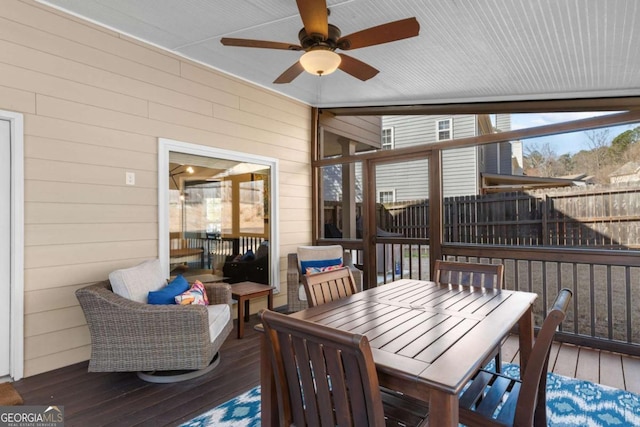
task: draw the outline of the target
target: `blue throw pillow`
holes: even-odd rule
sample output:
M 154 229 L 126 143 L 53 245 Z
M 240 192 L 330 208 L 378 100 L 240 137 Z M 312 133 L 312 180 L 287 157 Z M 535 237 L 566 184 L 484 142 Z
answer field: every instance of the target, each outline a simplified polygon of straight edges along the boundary
M 157 291 L 152 291 L 148 293 L 148 303 L 151 304 L 163 305 L 170 304 L 176 304 L 175 297 L 186 291 L 191 287 L 188 282 L 181 273 L 165 287 Z
M 305 273 L 308 268 L 324 268 L 334 266 L 342 266 L 342 258 L 338 258 L 334 259 L 316 260 L 300 261 L 302 273 Z
M 241 258 L 242 261 L 251 261 L 255 260 L 255 256 L 254 252 L 250 249 L 245 252 L 245 253 Z

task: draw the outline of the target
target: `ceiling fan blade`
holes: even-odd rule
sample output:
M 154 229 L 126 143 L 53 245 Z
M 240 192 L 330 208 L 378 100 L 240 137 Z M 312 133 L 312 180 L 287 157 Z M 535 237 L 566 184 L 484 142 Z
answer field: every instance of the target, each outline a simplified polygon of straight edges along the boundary
M 416 36 L 419 34 L 420 26 L 415 17 L 405 19 L 384 24 L 356 32 L 340 38 L 337 42 L 339 48 L 343 50 L 348 50 L 371 46 L 399 40 Z
M 293 65 L 283 72 L 273 83 L 278 84 L 289 83 L 294 80 L 297 76 L 301 74 L 304 70 L 302 66 L 298 60 Z
M 227 37 L 221 39 L 221 43 L 226 46 L 250 47 L 255 48 L 282 49 L 280 50 L 293 50 L 298 51 L 304 49 L 298 45 L 280 42 L 276 42 L 259 40 L 244 39 L 234 38 L 225 38 Z
M 380 71 L 373 67 L 359 60 L 344 54 L 339 54 L 342 60 L 339 66 L 339 69 L 363 81 L 365 81 L 375 76 Z
M 317 35 L 321 35 L 323 40 L 328 39 L 328 21 L 326 0 L 296 0 L 299 12 L 305 28 L 306 33 L 310 36 Z

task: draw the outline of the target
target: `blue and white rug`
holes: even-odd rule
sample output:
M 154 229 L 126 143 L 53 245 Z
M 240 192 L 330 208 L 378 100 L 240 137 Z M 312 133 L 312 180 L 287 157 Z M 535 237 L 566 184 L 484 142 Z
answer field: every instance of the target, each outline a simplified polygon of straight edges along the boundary
M 590 382 L 548 373 L 546 394 L 547 402 L 547 425 L 555 427 L 576 426 L 603 427 L 616 426 L 620 427 L 633 426 L 640 426 L 640 396 L 634 393 Z M 519 378 L 520 369 L 519 365 L 511 364 L 503 364 L 503 373 L 514 378 Z
M 590 427 L 617 427 L 640 426 L 640 396 L 630 392 L 550 373 L 547 380 L 547 408 L 548 426 L 553 427 L 585 426 Z M 203 414 L 182 425 L 181 427 L 260 427 L 260 387 L 258 386 Z M 506 364 L 502 366 L 504 373 L 515 378 L 519 377 L 519 365 Z
M 258 386 L 250 390 L 197 417 L 181 425 L 180 427 L 203 427 L 207 426 L 214 427 L 258 427 L 261 425 L 260 396 L 260 387 Z

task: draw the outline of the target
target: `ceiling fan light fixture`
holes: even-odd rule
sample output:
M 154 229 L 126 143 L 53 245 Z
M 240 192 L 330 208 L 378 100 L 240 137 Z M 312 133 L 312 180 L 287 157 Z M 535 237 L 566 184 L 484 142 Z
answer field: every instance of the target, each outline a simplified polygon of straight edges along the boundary
M 328 49 L 316 49 L 305 52 L 299 60 L 304 70 L 311 74 L 317 75 L 319 76 L 331 74 L 337 69 L 341 62 L 341 57 L 333 51 Z

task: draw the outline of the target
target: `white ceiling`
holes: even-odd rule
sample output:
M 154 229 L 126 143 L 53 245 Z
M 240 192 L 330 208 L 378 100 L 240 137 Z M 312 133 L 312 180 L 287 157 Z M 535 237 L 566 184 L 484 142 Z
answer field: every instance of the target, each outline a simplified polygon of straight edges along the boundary
M 415 16 L 421 27 L 419 37 L 349 51 L 348 54 L 381 70 L 377 76 L 363 82 L 341 71 L 322 77 L 303 73 L 290 84 L 276 85 L 271 82 L 300 57 L 301 52 L 224 46 L 219 42 L 222 37 L 248 38 L 298 44 L 297 34 L 302 27 L 295 0 L 41 0 L 41 2 L 59 8 L 312 105 L 322 107 L 427 104 L 435 103 L 573 98 L 640 95 L 640 0 L 327 0 L 331 12 L 329 22 L 339 27 L 343 35 L 388 22 Z

